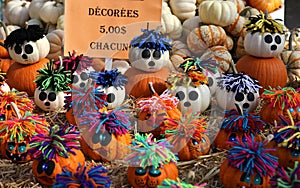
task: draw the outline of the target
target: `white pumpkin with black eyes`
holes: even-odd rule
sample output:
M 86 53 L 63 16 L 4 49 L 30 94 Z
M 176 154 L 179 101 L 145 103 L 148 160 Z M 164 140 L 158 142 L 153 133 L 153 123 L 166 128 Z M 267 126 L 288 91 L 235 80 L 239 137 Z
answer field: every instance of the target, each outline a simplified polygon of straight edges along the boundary
M 242 73 L 237 73 L 235 74 L 224 74 L 218 78 L 218 83 L 217 81 L 218 86 L 216 92 L 216 101 L 219 107 L 223 109 L 223 110 L 227 110 L 236 109 L 236 105 L 238 105 L 244 110 L 254 111 L 259 103 L 259 89 L 262 87 L 258 85 L 258 81 Z
M 17 29 L 10 33 L 7 37 L 5 41 L 5 45 L 7 46 L 10 57 L 17 62 L 23 64 L 31 64 L 39 62 L 39 61 L 47 56 L 50 50 L 50 44 L 48 40 L 44 34 L 43 35 L 43 30 L 37 25 L 30 25 L 26 28 L 23 28 Z
M 65 93 L 63 92 L 55 92 L 47 90 L 43 91 L 38 89 L 36 89 L 34 95 L 34 101 L 37 106 L 41 109 L 45 111 L 55 111 L 59 109 L 63 109 L 65 102 L 64 104 Z
M 156 72 L 167 66 L 169 61 L 169 51 L 163 51 L 155 49 L 132 47 L 129 51 L 129 60 L 131 63 L 132 67 L 134 67 L 140 70 L 147 72 Z
M 113 109 L 123 104 L 123 103 L 125 99 L 126 94 L 125 89 L 125 87 L 121 87 L 117 88 L 113 86 L 112 86 L 105 89 L 104 88 L 104 92 L 107 96 L 107 109 Z
M 217 78 L 221 76 L 221 73 L 218 71 L 215 73 L 208 71 L 205 70 L 203 71 L 206 76 L 207 76 L 208 80 L 208 86 L 210 90 L 211 95 L 212 97 L 215 93 L 217 88 Z
M 94 69 L 92 68 L 90 68 L 85 70 L 78 72 L 80 71 L 75 71 L 72 75 L 72 86 L 76 88 L 85 88 L 86 85 L 90 76 L 89 75 L 90 71 L 94 71 Z
M 210 96 L 210 91 L 207 85 L 201 85 L 197 87 L 195 87 L 191 85 L 192 86 L 185 87 L 187 86 L 176 86 L 174 90 L 172 91 L 179 100 L 179 102 L 178 107 L 183 114 L 189 112 L 187 111 L 192 110 L 192 112 L 201 112 L 205 111 L 208 107 L 210 103 L 210 99 L 211 95 Z
M 247 33 L 245 37 L 244 44 L 245 49 L 248 54 L 258 57 L 263 57 L 265 58 L 274 57 L 280 54 L 282 51 L 284 47 L 285 41 L 285 35 L 283 34 L 277 33 L 273 34 L 269 33 L 263 33 L 258 32 L 254 33 Z

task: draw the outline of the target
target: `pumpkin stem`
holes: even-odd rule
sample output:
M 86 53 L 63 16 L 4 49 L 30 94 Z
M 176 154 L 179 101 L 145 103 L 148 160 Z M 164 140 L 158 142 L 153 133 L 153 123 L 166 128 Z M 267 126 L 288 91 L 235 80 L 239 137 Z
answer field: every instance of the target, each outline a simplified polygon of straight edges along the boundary
M 235 65 L 233 60 L 232 59 L 231 63 L 230 63 L 234 74 L 237 74 L 238 72 Z
M 12 108 L 16 114 L 18 119 L 21 119 L 22 117 L 22 116 L 19 109 L 15 103 L 13 102 L 10 103 L 10 104 Z
M 268 10 L 265 10 L 265 19 L 268 19 L 269 14 L 268 16 Z
M 242 117 L 243 115 L 243 111 L 239 104 L 235 103 L 235 105 L 237 109 L 237 110 Z
M 148 84 L 150 90 L 152 94 L 155 94 L 156 92 L 153 86 L 153 84 L 154 83 L 150 82 Z
M 4 29 L 5 37 L 6 38 L 8 34 L 8 31 L 6 26 L 3 21 L 0 20 L 0 24 L 3 28 Z
M 29 25 L 27 21 L 26 20 L 24 27 L 27 31 Z

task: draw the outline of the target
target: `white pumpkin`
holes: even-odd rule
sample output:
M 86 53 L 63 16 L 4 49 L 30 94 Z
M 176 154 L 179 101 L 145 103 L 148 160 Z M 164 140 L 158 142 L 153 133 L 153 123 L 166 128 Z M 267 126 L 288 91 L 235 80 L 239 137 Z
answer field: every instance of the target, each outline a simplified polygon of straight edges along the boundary
M 72 86 L 76 88 L 85 88 L 87 84 L 90 77 L 90 72 L 95 71 L 93 67 L 90 67 L 84 70 L 76 71 L 72 74 L 73 79 L 72 80 Z
M 62 14 L 63 16 L 64 11 L 64 7 L 62 3 L 59 3 L 55 1 L 48 1 L 44 3 L 40 10 L 39 15 L 41 19 L 42 20 L 46 23 L 56 24 L 58 20 L 58 19 Z
M 56 29 L 64 30 L 64 15 L 62 15 L 58 18 L 57 22 L 56 27 Z
M 281 53 L 283 51 L 285 43 L 285 36 L 284 34 L 274 33 L 274 34 L 266 32 L 264 33 L 256 32 L 252 34 L 253 33 L 247 33 L 245 37 L 244 44 L 245 51 L 249 54 L 257 57 L 261 57 L 265 58 L 274 57 Z
M 28 9 L 30 18 L 35 19 L 40 19 L 40 10 L 44 4 L 46 2 L 50 0 L 32 0 L 30 4 Z
M 37 88 L 36 89 L 34 93 L 34 101 L 37 106 L 41 109 L 45 111 L 56 111 L 62 109 L 64 109 L 63 108 L 65 104 L 65 98 L 66 94 L 62 91 L 60 92 L 56 92 L 47 90 L 43 91 Z
M 167 66 L 169 63 L 169 51 L 162 51 L 154 49 L 143 48 L 135 47 L 131 47 L 129 51 L 129 60 L 132 66 L 140 70 L 147 72 L 156 72 Z
M 54 30 L 46 35 L 47 38 L 50 44 L 50 50 L 47 56 L 45 56 L 49 59 L 59 60 L 59 56 L 63 56 L 63 44 L 64 34 L 63 30 Z
M 113 86 L 107 88 L 101 89 L 107 96 L 107 109 L 113 109 L 122 105 L 125 99 L 126 95 L 125 88 L 124 86 L 116 88 Z
M 221 74 L 217 69 L 216 72 L 213 72 L 208 70 L 204 68 L 203 71 L 206 76 L 207 76 L 208 80 L 208 86 L 212 97 L 213 96 L 214 96 L 216 92 L 218 86 L 217 85 L 217 78 L 221 76 Z
M 225 74 L 218 78 L 218 86 L 216 90 L 216 99 L 217 105 L 223 109 L 224 110 L 229 110 L 234 109 L 239 110 L 236 108 L 236 104 L 240 106 L 243 110 L 249 110 L 250 112 L 255 110 L 259 103 L 259 89 L 262 87 L 258 85 L 258 81 L 242 73 L 236 73 L 234 74 Z
M 174 15 L 178 17 L 181 21 L 183 21 L 187 19 L 195 16 L 196 12 L 196 0 L 170 0 L 169 3 L 169 4 Z
M 33 18 L 35 19 L 29 19 L 27 23 L 29 24 L 27 25 L 39 25 L 40 28 L 44 28 L 44 26 L 41 20 L 37 19 Z
M 185 20 L 182 24 L 183 29 L 182 34 L 184 42 L 185 41 L 189 33 L 196 28 L 197 28 L 201 25 L 202 25 L 201 21 L 199 17 L 200 16 L 195 16 Z
M 10 90 L 10 89 L 9 85 L 5 82 L 0 82 L 0 93 L 3 92 L 9 92 Z
M 178 107 L 182 113 L 183 114 L 187 113 L 190 109 L 193 112 L 203 112 L 208 108 L 210 104 L 210 100 L 211 96 L 210 91 L 207 85 L 201 85 L 197 87 L 191 86 L 184 87 L 186 86 L 176 86 L 174 90 L 170 91 L 179 99 L 179 103 Z
M 206 24 L 212 24 L 220 26 L 227 26 L 232 23 L 233 23 L 236 18 L 238 15 L 237 9 L 236 5 L 232 2 L 231 1 L 215 0 L 207 0 L 200 3 L 198 10 L 199 16 L 201 21 Z
M 5 9 L 5 16 L 9 23 L 9 24 L 21 26 L 24 26 L 26 21 L 28 21 L 30 17 L 29 18 L 28 8 L 30 4 L 31 3 L 25 0 L 12 0 L 8 2 Z
M 20 26 L 14 25 L 6 25 L 8 26 L 4 26 L 6 27 L 6 31 L 5 30 L 3 26 L 0 28 L 0 40 L 5 40 L 7 36 L 8 35 L 13 31 L 20 28 Z M 6 32 L 7 31 L 7 34 Z

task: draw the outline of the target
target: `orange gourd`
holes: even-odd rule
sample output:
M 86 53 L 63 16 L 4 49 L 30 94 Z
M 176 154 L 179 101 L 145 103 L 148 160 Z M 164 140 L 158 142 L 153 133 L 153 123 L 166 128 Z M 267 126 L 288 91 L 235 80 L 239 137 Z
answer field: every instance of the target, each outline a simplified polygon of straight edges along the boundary
M 33 136 L 30 142 L 30 153 L 34 159 L 32 165 L 32 171 L 37 180 L 42 184 L 47 186 L 51 186 L 55 183 L 56 175 L 62 173 L 62 169 L 65 168 L 72 172 L 75 172 L 79 164 L 84 166 L 85 162 L 85 158 L 79 147 L 80 132 L 76 130 L 75 126 L 67 126 L 59 127 L 57 124 L 48 128 L 46 133 Z
M 259 83 L 263 88 L 260 89 L 260 93 L 262 93 L 264 88 L 266 89 L 270 87 L 276 88 L 277 86 L 284 87 L 286 86 L 287 78 L 287 71 L 285 66 L 282 60 L 279 59 L 274 57 L 272 58 L 260 58 L 248 55 L 245 55 L 238 60 L 236 64 L 236 68 L 238 72 L 243 72 L 256 79 L 260 82 Z
M 259 10 L 263 11 L 267 10 L 268 12 L 272 12 L 281 7 L 282 5 L 282 0 L 246 0 L 246 3 L 252 7 L 253 7 Z

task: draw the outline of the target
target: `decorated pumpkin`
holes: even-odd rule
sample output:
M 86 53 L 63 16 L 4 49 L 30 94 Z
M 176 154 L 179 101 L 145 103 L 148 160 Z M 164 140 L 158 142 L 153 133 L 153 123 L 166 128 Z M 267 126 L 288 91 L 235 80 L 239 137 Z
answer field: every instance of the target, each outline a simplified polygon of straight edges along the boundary
M 275 175 L 270 179 L 271 188 L 284 187 L 298 187 L 300 186 L 300 182 L 298 177 L 300 176 L 300 166 L 298 161 L 296 161 L 294 166 L 289 168 L 287 168 L 281 167 L 277 168 Z
M 127 113 L 120 110 L 122 109 L 117 109 L 108 111 L 100 112 L 90 112 L 82 114 L 77 120 L 78 126 L 82 133 L 81 135 L 83 139 L 80 141 L 83 152 L 92 159 L 106 161 L 121 160 L 124 156 L 128 154 L 128 148 L 127 148 L 131 141 L 129 131 L 131 127 L 130 116 L 131 115 Z
M 199 5 L 198 10 L 199 16 L 201 21 L 206 24 L 211 24 L 221 26 L 223 27 L 232 24 L 238 15 L 237 8 L 237 7 L 233 2 L 229 1 L 225 1 L 221 0 L 222 1 L 216 0 L 218 1 L 204 1 Z
M 288 83 L 295 81 L 299 81 L 300 79 L 300 52 L 299 50 L 295 50 L 293 46 L 293 35 L 295 35 L 295 31 L 292 31 L 289 37 L 289 42 L 288 49 L 284 50 L 283 51 L 283 52 L 279 54 L 279 59 L 281 59 L 284 63 L 286 65 L 288 76 Z
M 158 137 L 162 134 L 161 130 L 161 126 L 163 126 L 165 118 L 170 118 L 175 120 L 179 120 L 181 116 L 181 111 L 177 108 L 179 101 L 176 97 L 167 90 L 166 90 L 160 95 L 157 94 L 153 87 L 152 83 L 148 83 L 150 88 L 153 93 L 153 96 L 148 98 L 142 98 L 136 101 L 136 107 L 138 111 L 137 117 L 138 117 L 137 127 L 139 132 L 148 133 L 152 133 L 154 137 Z
M 168 118 L 165 121 L 163 128 L 165 137 L 170 143 L 175 147 L 171 149 L 174 153 L 178 153 L 178 159 L 184 161 L 191 160 L 195 159 L 200 156 L 207 154 L 210 150 L 210 140 L 205 133 L 206 132 L 207 124 L 206 117 L 201 116 L 200 113 L 188 113 L 183 115 L 180 120 L 175 120 Z
M 2 141 L 0 149 L 1 153 L 5 158 L 10 160 L 13 162 L 26 162 L 32 159 L 28 151 L 29 147 L 29 143 L 32 137 L 37 134 L 42 134 L 46 132 L 45 127 L 50 125 L 44 120 L 37 115 L 33 115 L 27 112 L 22 117 L 17 108 L 16 104 L 11 104 L 12 108 L 16 108 L 16 112 L 19 116 L 16 118 L 3 121 L 0 121 L 0 137 Z
M 53 188 L 72 187 L 93 187 L 110 188 L 111 182 L 110 178 L 107 176 L 108 172 L 108 170 L 100 164 L 96 166 L 92 167 L 93 163 L 91 163 L 87 166 L 81 165 L 79 164 L 76 170 L 77 171 L 69 171 L 68 169 L 64 168 L 62 173 L 57 175 L 56 180 L 56 181 L 53 186 Z
M 247 142 L 247 136 L 248 136 L 252 135 L 255 140 L 257 141 L 261 141 L 262 139 L 261 134 L 265 126 L 265 124 L 260 118 L 257 114 L 249 112 L 248 110 L 242 111 L 239 107 L 238 110 L 233 109 L 229 111 L 225 111 L 225 115 L 223 120 L 220 126 L 220 130 L 219 131 L 214 139 L 214 146 L 219 149 L 227 149 L 227 150 L 232 146 L 228 144 L 229 141 L 233 141 L 240 140 L 243 142 Z
M 122 105 L 125 99 L 126 94 L 125 92 L 125 88 L 128 79 L 119 71 L 116 68 L 112 70 L 106 70 L 103 72 L 92 72 L 90 73 L 91 77 L 95 80 L 97 87 L 104 92 L 107 96 L 107 107 L 108 109 L 112 109 L 118 107 Z
M 233 141 L 231 149 L 229 150 L 226 158 L 221 165 L 220 170 L 220 179 L 223 184 L 225 188 L 242 187 L 268 188 L 270 187 L 269 183 L 270 179 L 275 173 L 278 163 L 277 158 L 269 153 L 272 149 L 265 148 L 266 142 L 258 142 L 252 137 L 248 137 L 246 142 L 239 140 Z
M 62 173 L 64 168 L 65 168 L 72 172 L 75 172 L 79 164 L 84 166 L 85 162 L 85 158 L 79 147 L 80 133 L 76 130 L 75 126 L 69 126 L 65 125 L 61 127 L 55 125 L 47 128 L 47 132 L 33 136 L 30 142 L 30 152 L 33 159 L 32 168 L 32 172 L 37 180 L 43 185 L 50 186 L 54 184 L 56 180 L 56 175 Z
M 168 179 L 177 180 L 178 176 L 178 170 L 176 164 L 176 158 L 174 154 L 170 150 L 170 145 L 166 139 L 161 140 L 157 140 L 153 139 L 151 134 L 142 135 L 137 133 L 132 141 L 132 146 L 129 146 L 131 150 L 129 155 L 125 159 L 128 163 L 127 176 L 129 184 L 134 188 L 155 187 L 162 183 L 163 180 Z
M 281 53 L 284 47 L 285 39 L 284 30 L 283 32 L 283 27 L 280 23 L 275 20 L 268 18 L 268 15 L 261 12 L 259 15 L 255 16 L 249 17 L 249 20 L 245 24 L 246 29 L 247 33 L 245 37 L 244 44 L 245 49 L 248 54 L 252 55 L 257 57 L 268 58 L 274 57 Z
M 226 110 L 230 110 L 236 108 L 236 104 L 242 107 L 243 110 L 246 109 L 250 111 L 254 111 L 259 103 L 259 90 L 261 87 L 258 81 L 245 74 L 241 73 L 229 73 L 223 74 L 217 78 L 217 82 L 218 86 L 216 90 L 216 100 L 217 104 L 221 109 Z
M 5 92 L 9 92 L 10 91 L 10 87 L 9 86 L 6 82 L 6 78 L 5 80 L 4 76 L 0 75 L 0 93 Z
M 300 99 L 299 95 L 300 95 L 294 88 L 290 87 L 286 87 L 282 88 L 270 88 L 269 90 L 265 89 L 263 94 L 259 97 L 262 99 L 262 106 L 260 112 L 261 119 L 265 122 L 271 124 L 276 124 L 275 120 L 278 124 L 281 120 L 279 116 L 283 116 L 288 117 L 287 110 L 290 112 L 295 122 L 300 121 Z
M 54 61 L 52 60 L 42 69 L 38 70 L 38 74 L 35 81 L 37 86 L 37 87 L 34 94 L 34 100 L 36 105 L 41 109 L 45 111 L 55 111 L 63 109 L 63 108 L 65 104 L 64 99 L 65 101 L 65 93 L 63 92 L 70 90 L 71 79 L 70 75 L 70 71 L 63 71 L 63 67 L 61 66 L 56 69 L 54 67 Z
M 183 72 L 176 72 L 170 75 L 167 81 L 170 84 L 169 89 L 179 100 L 179 108 L 182 113 L 187 113 L 190 109 L 194 112 L 204 112 L 208 107 L 210 103 L 210 99 L 211 95 L 208 85 L 208 79 L 203 72 L 202 68 L 198 66 L 195 59 L 191 58 L 187 58 L 180 66 Z
M 295 162 L 300 161 L 300 150 L 299 146 L 300 140 L 299 136 L 300 134 L 300 125 L 299 121 L 295 123 L 292 117 L 290 112 L 289 114 L 289 118 L 282 117 L 282 120 L 279 126 L 275 127 L 274 137 L 272 141 L 269 143 L 268 147 L 273 148 L 277 149 L 276 150 L 273 154 L 278 157 L 279 166 L 284 167 L 288 167 L 293 168 L 295 164 Z
M 39 62 L 48 55 L 50 49 L 50 45 L 48 40 L 44 34 L 42 29 L 37 25 L 28 25 L 27 27 L 23 28 L 17 29 L 10 33 L 5 40 L 5 45 L 8 49 L 10 57 L 17 62 L 21 64 L 27 65 L 32 64 Z
M 169 73 L 168 67 L 170 63 L 169 56 L 169 51 L 171 48 L 171 41 L 163 36 L 161 33 L 151 30 L 146 29 L 142 30 L 143 34 L 132 39 L 131 43 L 131 47 L 129 51 L 129 61 L 132 67 L 127 70 L 124 75 L 128 78 L 128 83 L 125 88 L 126 88 L 126 93 L 136 98 L 143 97 L 149 97 L 152 95 L 147 83 L 152 82 L 155 90 L 159 95 L 167 88 L 166 79 Z
M 17 107 L 19 112 L 21 115 L 22 116 L 27 112 L 32 112 L 34 108 L 34 102 L 30 99 L 29 99 L 27 94 L 24 92 L 19 92 L 14 89 L 10 90 L 12 91 L 4 92 L 0 92 L 0 120 L 2 121 L 16 118 L 18 117 L 16 112 L 13 109 L 11 105 L 11 103 L 17 104 L 16 105 Z

